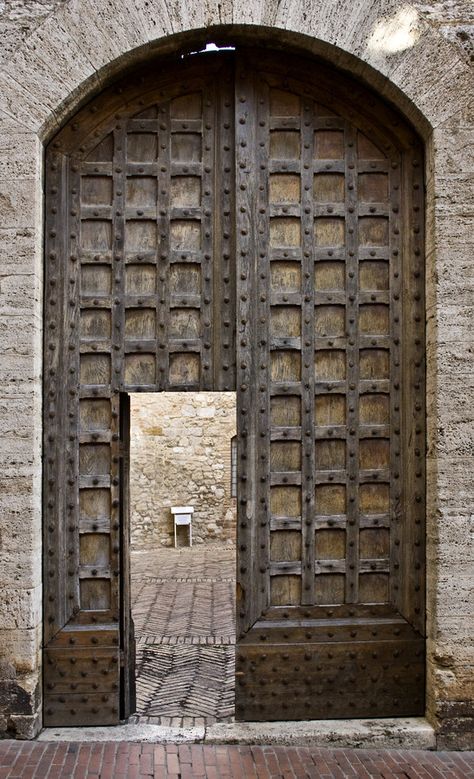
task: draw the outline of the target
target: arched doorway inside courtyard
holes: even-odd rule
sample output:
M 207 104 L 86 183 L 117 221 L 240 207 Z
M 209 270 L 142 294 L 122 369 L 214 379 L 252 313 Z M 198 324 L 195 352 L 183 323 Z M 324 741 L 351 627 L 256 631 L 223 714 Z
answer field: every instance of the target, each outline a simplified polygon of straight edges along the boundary
M 417 137 L 396 112 L 347 76 L 319 62 L 238 47 L 235 52 L 218 52 L 152 62 L 92 100 L 50 142 L 46 157 L 46 195 L 44 520 L 45 536 L 45 725 L 115 723 L 130 713 L 129 679 L 134 672 L 130 638 L 126 397 L 131 392 L 220 390 L 237 392 L 237 574 L 236 717 L 249 720 L 294 719 L 422 714 L 424 710 L 424 445 L 423 157 Z

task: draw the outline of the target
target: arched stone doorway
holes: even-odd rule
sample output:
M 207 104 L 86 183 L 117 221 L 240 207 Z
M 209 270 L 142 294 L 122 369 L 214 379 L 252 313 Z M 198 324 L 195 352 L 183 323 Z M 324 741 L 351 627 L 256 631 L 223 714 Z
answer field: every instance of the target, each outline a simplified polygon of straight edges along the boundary
M 318 62 L 240 48 L 236 52 L 199 55 L 151 63 L 94 99 L 49 144 L 46 163 L 45 441 L 45 725 L 111 723 L 128 714 L 127 683 L 132 658 L 128 640 L 128 596 L 125 408 L 128 391 L 236 390 L 238 398 L 238 621 L 236 712 L 239 719 L 294 719 L 422 714 L 424 710 L 424 354 L 422 149 L 414 133 L 392 109 L 346 76 Z

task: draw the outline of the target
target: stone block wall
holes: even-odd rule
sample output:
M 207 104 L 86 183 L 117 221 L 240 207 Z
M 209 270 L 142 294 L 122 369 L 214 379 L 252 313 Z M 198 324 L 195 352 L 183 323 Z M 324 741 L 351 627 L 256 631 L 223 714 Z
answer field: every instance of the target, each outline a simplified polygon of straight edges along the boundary
M 130 491 L 131 495 L 131 540 L 133 549 L 150 549 L 159 546 L 171 546 L 174 542 L 173 521 L 170 506 L 191 505 L 195 508 L 192 522 L 194 543 L 216 542 L 235 543 L 236 499 L 231 496 L 231 438 L 236 434 L 236 393 L 201 393 L 174 393 L 136 394 L 131 399 Z M 187 528 L 178 528 L 178 545 L 188 543 Z
M 194 48 L 207 40 L 283 45 L 320 56 L 361 78 L 410 117 L 426 143 L 427 250 L 428 552 L 427 603 L 427 717 L 435 725 L 439 746 L 473 746 L 474 720 L 474 611 L 472 593 L 474 554 L 474 526 L 472 425 L 474 417 L 473 322 L 474 266 L 473 220 L 474 162 L 474 73 L 473 68 L 474 6 L 471 0 L 299 0 L 221 0 L 107 0 L 0 0 L 0 580 L 3 596 L 0 613 L 0 732 L 32 738 L 41 726 L 41 462 L 42 408 L 41 385 L 43 311 L 43 146 L 78 107 L 130 64 L 153 54 Z

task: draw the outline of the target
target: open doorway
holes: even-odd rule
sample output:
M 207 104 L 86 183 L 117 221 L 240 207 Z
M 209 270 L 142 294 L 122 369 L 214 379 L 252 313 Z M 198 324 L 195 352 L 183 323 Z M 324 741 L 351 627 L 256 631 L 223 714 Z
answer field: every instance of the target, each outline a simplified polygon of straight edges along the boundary
M 130 472 L 131 598 L 136 650 L 136 711 L 132 721 L 184 726 L 230 720 L 234 713 L 235 615 L 236 458 L 236 393 L 214 392 L 131 394 Z

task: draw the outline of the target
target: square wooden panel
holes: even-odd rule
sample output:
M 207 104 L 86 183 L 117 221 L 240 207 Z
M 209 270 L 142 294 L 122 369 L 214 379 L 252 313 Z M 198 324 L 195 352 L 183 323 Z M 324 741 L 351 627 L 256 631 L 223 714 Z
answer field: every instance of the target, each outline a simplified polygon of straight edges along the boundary
M 156 337 L 156 313 L 155 309 L 145 308 L 127 308 L 125 311 L 125 338 L 135 340 L 154 340 Z
M 319 350 L 315 356 L 315 380 L 318 382 L 340 381 L 346 379 L 346 353 L 342 350 Z
M 100 567 L 104 568 L 109 566 L 110 562 L 110 536 L 107 534 L 91 533 L 80 534 L 80 540 L 79 561 L 80 565 Z
M 81 610 L 89 611 L 105 611 L 111 608 L 111 584 L 109 579 L 93 578 L 89 579 L 80 579 L 80 600 Z
M 381 514 L 388 513 L 390 509 L 390 489 L 388 484 L 384 483 L 366 483 L 359 486 L 359 509 L 362 514 Z
M 330 605 L 345 603 L 345 578 L 344 574 L 336 573 L 325 574 L 316 575 L 315 586 L 315 600 L 316 604 L 325 605 Z
M 132 162 L 154 162 L 158 157 L 158 137 L 157 133 L 149 133 L 144 132 L 140 133 L 128 133 L 127 138 L 127 157 Z
M 301 310 L 299 307 L 283 306 L 274 306 L 271 308 L 270 331 L 271 336 L 278 338 L 292 338 L 301 336 Z
M 102 475 L 109 476 L 111 468 L 111 453 L 109 444 L 104 444 L 95 443 L 91 444 L 81 444 L 79 448 L 79 475 L 90 475 L 97 476 Z
M 359 243 L 363 246 L 368 246 L 383 247 L 388 245 L 389 229 L 389 222 L 387 217 L 359 217 Z
M 111 359 L 109 354 L 82 354 L 80 360 L 80 380 L 82 385 L 106 385 L 110 384 L 111 378 Z
M 319 305 L 315 307 L 315 316 L 314 320 L 315 334 L 318 338 L 327 336 L 340 337 L 344 336 L 346 332 L 346 314 L 344 306 L 328 305 Z
M 340 261 L 319 261 L 315 263 L 314 276 L 315 290 L 320 291 L 343 291 L 345 288 L 345 263 Z
M 344 425 L 346 422 L 346 400 L 345 395 L 339 394 L 325 394 L 321 395 L 317 395 L 315 399 L 315 423 L 319 426 Z
M 359 374 L 361 380 L 371 380 L 369 379 L 379 380 L 388 379 L 390 375 L 390 353 L 388 349 L 375 349 L 360 349 L 360 355 Z
M 272 174 L 269 178 L 269 202 L 273 204 L 284 204 L 288 203 L 297 204 L 301 201 L 301 180 L 299 175 L 291 174 Z
M 275 217 L 270 220 L 270 246 L 279 248 L 288 247 L 299 247 L 301 244 L 301 229 L 300 220 L 296 218 L 286 217 Z
M 193 353 L 175 353 L 169 355 L 169 379 L 170 385 L 174 386 L 193 385 L 198 386 L 200 379 L 200 355 Z
M 124 384 L 131 386 L 147 386 L 154 385 L 156 381 L 156 359 L 154 354 L 139 353 L 141 354 L 128 354 L 125 356 L 124 375 Z
M 200 295 L 201 291 L 201 266 L 197 264 L 185 263 L 173 263 L 170 268 L 169 283 L 169 289 L 171 294 L 178 295 Z
M 109 399 L 93 398 L 95 399 L 82 399 L 79 406 L 80 418 L 80 429 L 83 431 L 104 431 L 109 429 L 111 424 L 111 404 Z
M 176 251 L 201 251 L 201 223 L 196 220 L 173 220 L 170 225 L 170 240 L 171 248 Z
M 384 528 L 364 528 L 359 531 L 359 554 L 361 559 L 379 559 L 388 558 L 390 553 L 390 533 L 388 529 Z
M 128 264 L 125 269 L 125 293 L 129 295 L 152 295 L 156 293 L 157 279 L 157 273 L 155 265 L 145 264 Z
M 296 575 L 280 575 L 276 576 L 272 576 L 270 580 L 270 600 L 271 604 L 276 606 L 297 605 L 301 604 L 301 577 Z
M 171 206 L 177 208 L 195 208 L 200 206 L 201 202 L 201 179 L 196 176 L 176 176 L 171 179 L 171 191 L 170 196 Z
M 278 517 L 295 518 L 301 516 L 302 501 L 301 498 L 301 488 L 298 486 L 272 486 L 270 492 L 270 506 L 271 514 Z
M 112 204 L 113 190 L 113 180 L 111 176 L 81 176 L 81 202 L 85 205 L 93 206 L 94 205 L 106 205 L 108 206 Z
M 371 439 L 361 439 L 359 445 L 359 463 L 361 469 L 385 469 L 389 468 L 390 462 L 390 443 L 389 439 L 381 439 L 373 438 Z
M 344 140 L 344 133 L 340 130 L 326 129 L 316 130 L 314 137 L 314 159 L 330 159 L 339 160 L 344 159 L 345 155 Z
M 270 560 L 274 562 L 297 561 L 301 560 L 302 543 L 301 538 L 301 533 L 297 531 L 278 530 L 280 531 L 273 531 L 270 536 Z
M 375 261 L 367 260 L 359 263 L 359 284 L 361 290 L 376 291 L 389 290 L 389 265 L 388 261 L 379 260 Z
M 143 252 L 157 249 L 157 226 L 155 222 L 150 220 L 141 219 L 139 220 L 127 220 L 125 227 L 125 248 L 127 252 Z
M 111 338 L 111 313 L 109 309 L 82 309 L 80 315 L 80 327 L 81 339 L 86 340 L 106 340 Z
M 346 487 L 342 484 L 318 484 L 315 489 L 315 513 L 318 515 L 342 515 L 346 513 Z
M 156 207 L 157 203 L 157 179 L 153 177 L 137 176 L 129 176 L 126 182 L 126 205 L 130 208 L 135 208 Z
M 316 560 L 344 560 L 346 556 L 346 530 L 334 529 L 325 530 L 316 530 L 315 537 L 315 556 Z
M 282 427 L 296 427 L 301 425 L 301 399 L 297 397 L 288 396 L 273 396 L 270 400 L 270 422 L 271 426 Z
M 300 155 L 301 140 L 299 131 L 289 130 L 273 130 L 270 134 L 270 157 L 277 159 L 298 159 Z
M 315 446 L 315 466 L 317 470 L 327 471 L 336 470 L 344 470 L 346 466 L 346 441 L 343 439 L 317 439 Z
M 388 200 L 389 192 L 389 178 L 387 173 L 364 173 L 359 175 L 358 180 L 358 191 L 359 197 L 362 202 L 374 202 L 381 203 Z
M 79 491 L 79 511 L 80 519 L 89 520 L 110 519 L 111 511 L 111 498 L 109 489 L 97 488 L 83 489 Z
M 343 218 L 335 217 L 317 217 L 314 222 L 314 237 L 315 245 L 319 247 L 343 247 L 345 240 L 345 222 Z
M 270 449 L 270 467 L 272 472 L 300 471 L 301 467 L 301 443 L 290 441 L 286 442 L 282 441 L 271 442 Z
M 287 293 L 298 292 L 301 290 L 301 265 L 295 262 L 273 261 L 270 268 L 271 278 L 271 288 L 273 292 Z
M 110 266 L 102 264 L 96 264 L 92 265 L 81 265 L 80 277 L 81 291 L 82 295 L 87 296 L 107 297 L 111 294 L 112 284 L 112 272 Z
M 196 339 L 202 337 L 202 330 L 201 313 L 199 309 L 191 308 L 174 308 L 169 312 L 168 329 L 169 338 L 184 339 Z
M 83 220 L 81 224 L 81 241 L 82 247 L 85 251 L 96 252 L 105 252 L 110 251 L 112 244 L 112 221 L 95 219 L 93 220 Z
M 278 350 L 271 353 L 271 380 L 274 382 L 299 382 L 301 378 L 301 357 L 299 352 L 293 351 Z
M 390 421 L 390 398 L 388 394 L 369 393 L 360 396 L 359 401 L 359 417 L 361 425 L 387 425 Z
M 365 603 L 386 603 L 389 599 L 389 578 L 388 574 L 382 573 L 361 573 L 359 576 L 359 598 Z
M 359 309 L 359 326 L 361 334 L 380 335 L 388 335 L 390 332 L 390 311 L 388 305 L 370 304 L 365 305 L 361 305 Z
M 316 202 L 321 203 L 343 203 L 345 198 L 345 179 L 344 174 L 334 173 L 319 173 L 314 176 L 313 183 L 313 195 Z
M 176 133 L 171 136 L 171 152 L 172 160 L 178 162 L 200 162 L 202 157 L 202 140 L 201 135 L 189 133 Z

